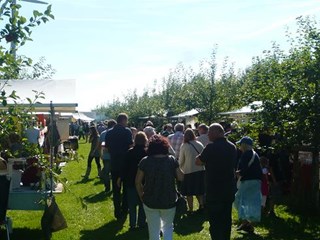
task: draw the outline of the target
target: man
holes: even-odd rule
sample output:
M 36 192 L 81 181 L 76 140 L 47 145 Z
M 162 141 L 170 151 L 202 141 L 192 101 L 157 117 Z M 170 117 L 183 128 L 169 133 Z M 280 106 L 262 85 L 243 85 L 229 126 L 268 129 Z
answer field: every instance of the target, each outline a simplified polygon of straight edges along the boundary
M 237 155 L 237 151 L 235 145 L 229 141 L 224 136 L 225 132 L 222 126 L 218 123 L 214 123 L 209 128 L 208 136 L 211 143 L 208 144 L 196 159 L 196 164 L 201 165 L 205 165 L 206 169 L 206 205 L 210 226 L 209 230 L 212 239 L 217 240 L 225 240 L 230 239 L 232 219 L 231 218 L 232 204 L 234 200 L 234 167 Z
M 174 150 L 176 159 L 179 159 L 180 149 L 182 142 L 183 144 L 184 137 L 184 133 L 183 135 L 184 129 L 184 124 L 182 123 L 177 123 L 174 127 L 175 132 L 174 134 L 170 134 L 168 137 L 169 142 L 173 149 Z
M 102 122 L 99 122 L 97 126 L 97 130 L 99 134 L 100 136 L 101 134 L 101 133 L 107 129 L 107 128 L 104 122 L 100 121 Z
M 117 123 L 111 130 L 107 131 L 105 138 L 105 146 L 108 150 L 110 154 L 111 160 L 111 168 L 112 186 L 113 196 L 114 212 L 115 218 L 120 219 L 126 216 L 127 210 L 128 212 L 128 207 L 126 199 L 126 194 L 124 190 L 122 198 L 121 196 L 121 186 L 117 186 L 117 180 L 120 176 L 120 172 L 123 165 L 124 158 L 128 149 L 132 146 L 133 142 L 131 130 L 127 127 L 128 121 L 128 116 L 124 113 L 120 113 L 117 118 Z
M 38 141 L 40 137 L 40 131 L 38 127 L 37 128 L 36 123 L 33 119 L 32 124 L 32 126 L 30 126 L 26 129 L 25 134 L 26 137 L 29 143 L 30 143 L 35 147 L 39 145 Z
M 105 146 L 105 139 L 106 133 L 116 125 L 116 121 L 112 119 L 107 122 L 107 129 L 102 132 L 100 136 L 99 140 L 101 147 L 101 152 L 102 150 L 101 156 L 103 163 L 103 167 L 101 177 L 104 183 L 105 188 L 105 192 L 108 193 L 110 192 L 110 160 L 110 154 Z
M 163 131 L 162 131 L 161 135 L 165 137 L 167 137 L 171 134 L 173 134 L 173 130 L 172 130 L 173 128 L 171 123 L 167 123 L 169 124 L 164 125 Z
M 209 140 L 208 133 L 209 127 L 205 124 L 201 124 L 198 126 L 198 130 L 199 136 L 198 135 L 197 140 L 201 142 L 203 145 L 204 146 L 208 146 L 206 145 L 210 142 Z

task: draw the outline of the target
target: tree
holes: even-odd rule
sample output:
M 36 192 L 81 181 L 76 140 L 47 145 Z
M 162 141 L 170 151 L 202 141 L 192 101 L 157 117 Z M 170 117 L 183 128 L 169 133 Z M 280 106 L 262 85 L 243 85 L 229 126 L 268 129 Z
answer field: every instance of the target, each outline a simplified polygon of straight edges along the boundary
M 307 146 L 313 153 L 312 170 L 313 168 L 312 195 L 311 201 L 313 209 L 319 210 L 319 173 L 320 127 L 320 98 L 319 94 L 320 74 L 320 31 L 316 26 L 316 22 L 309 19 L 309 18 L 297 18 L 297 35 L 293 38 L 289 38 L 290 46 L 288 53 L 283 52 L 275 43 L 271 51 L 265 51 L 264 56 L 255 58 L 253 64 L 246 72 L 245 81 L 243 92 L 248 101 L 257 100 L 263 100 L 263 110 L 260 116 L 261 129 L 265 126 L 272 129 L 281 137 L 277 147 L 280 148 L 289 147 L 292 149 L 303 146 Z
M 35 27 L 41 25 L 39 24 L 45 23 L 51 19 L 55 19 L 51 12 L 51 5 L 48 6 L 46 10 L 42 13 L 36 10 L 33 11 L 33 16 L 28 19 L 21 15 L 19 11 L 21 7 L 19 3 L 14 4 L 12 0 L 9 0 L 2 3 L 1 9 L 4 9 L 1 13 L 0 20 L 4 23 L 4 27 L 0 32 L 0 79 L 18 79 L 21 69 L 31 66 L 32 60 L 29 58 L 22 56 L 16 56 L 16 51 L 21 47 L 26 44 L 27 41 L 32 41 L 31 37 L 32 31 Z
M 33 16 L 28 19 L 21 15 L 19 11 L 21 7 L 18 3 L 14 4 L 13 0 L 8 0 L 4 1 L 1 1 L 0 19 L 4 25 L 0 32 L 0 79 L 18 79 L 22 68 L 31 67 L 32 59 L 22 56 L 16 56 L 16 51 L 28 41 L 31 41 L 31 34 L 33 29 L 40 24 L 45 23 L 50 19 L 55 18 L 51 13 L 51 5 L 42 13 L 36 10 L 33 11 Z M 28 103 L 28 107 L 22 107 L 16 102 L 20 99 L 14 90 L 10 93 L 6 92 L 5 89 L 7 81 L 0 86 L 1 95 L 0 100 L 3 109 L 0 110 L 0 119 L 1 123 L 0 132 L 0 151 L 4 151 L 8 148 L 7 143 L 10 134 L 16 134 L 22 137 L 23 128 L 30 121 L 32 116 L 30 114 L 33 110 L 33 105 L 40 99 L 44 97 L 42 92 L 34 91 L 35 95 L 33 99 L 32 95 L 27 98 Z M 39 64 L 34 66 L 35 70 L 41 68 L 41 59 Z M 44 69 L 44 72 L 50 73 L 49 69 Z
M 56 72 L 55 68 L 54 70 L 51 64 L 47 64 L 46 61 L 45 57 L 40 57 L 39 61 L 38 61 L 34 64 L 24 68 L 23 67 L 19 73 L 18 79 L 51 79 L 52 77 Z

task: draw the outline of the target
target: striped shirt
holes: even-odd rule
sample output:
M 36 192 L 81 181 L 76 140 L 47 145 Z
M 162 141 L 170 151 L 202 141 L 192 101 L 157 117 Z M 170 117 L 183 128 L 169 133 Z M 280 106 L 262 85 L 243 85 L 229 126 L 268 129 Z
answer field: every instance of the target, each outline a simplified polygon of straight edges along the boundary
M 174 149 L 175 153 L 175 157 L 179 160 L 180 148 L 182 144 L 184 139 L 184 135 L 183 132 L 179 131 L 178 131 L 173 134 L 170 134 L 168 137 L 169 142 L 173 149 Z

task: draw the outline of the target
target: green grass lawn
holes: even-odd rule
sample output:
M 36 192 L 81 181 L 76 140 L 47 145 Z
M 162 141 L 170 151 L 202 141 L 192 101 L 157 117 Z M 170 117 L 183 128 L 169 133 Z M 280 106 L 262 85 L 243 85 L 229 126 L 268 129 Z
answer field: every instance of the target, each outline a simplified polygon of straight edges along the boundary
M 93 160 L 93 169 L 89 181 L 83 182 L 81 176 L 85 172 L 86 166 L 86 159 L 89 149 L 89 145 L 80 140 L 79 154 L 84 156 L 84 160 L 70 162 L 63 169 L 61 176 L 67 178 L 70 191 L 56 195 L 57 202 L 66 219 L 69 227 L 53 234 L 52 240 L 91 240 L 120 239 L 139 240 L 148 239 L 147 229 L 131 232 L 128 231 L 129 227 L 128 219 L 123 223 L 117 222 L 113 216 L 113 209 L 111 196 L 104 193 L 104 186 L 97 177 L 96 165 Z M 232 228 L 232 239 L 255 240 L 265 239 L 276 240 L 302 240 L 300 239 L 313 240 L 320 239 L 320 218 L 309 218 L 298 215 L 290 211 L 288 207 L 281 205 L 276 208 L 276 213 L 281 218 L 277 219 L 264 217 L 261 222 L 257 226 L 255 235 L 236 232 L 235 228 L 236 220 L 236 212 L 233 213 L 234 224 Z M 43 239 L 41 229 L 40 222 L 43 211 L 8 211 L 7 215 L 13 220 L 13 232 L 11 236 L 11 240 L 34 240 Z M 193 240 L 210 239 L 208 229 L 209 225 L 201 215 L 192 215 L 181 220 L 179 226 L 175 228 L 174 239 L 188 239 Z M 82 197 L 86 201 L 87 209 L 83 208 L 78 197 Z M 5 239 L 3 228 L 0 233 L 0 239 Z

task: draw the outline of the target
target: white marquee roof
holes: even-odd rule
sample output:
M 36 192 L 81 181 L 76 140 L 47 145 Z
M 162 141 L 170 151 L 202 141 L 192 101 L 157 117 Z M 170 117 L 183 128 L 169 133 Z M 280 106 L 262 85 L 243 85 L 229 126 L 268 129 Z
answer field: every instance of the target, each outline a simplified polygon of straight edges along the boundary
M 26 79 L 24 80 L 0 80 L 0 89 L 5 90 L 7 96 L 11 94 L 13 90 L 16 91 L 16 95 L 21 99 L 16 100 L 17 103 L 26 106 L 30 105 L 27 98 L 34 100 L 35 95 L 35 91 L 44 93 L 44 99 L 38 99 L 36 104 L 33 105 L 36 112 L 46 112 L 50 110 L 50 102 L 52 102 L 56 112 L 75 112 L 77 105 L 75 98 L 75 80 L 49 80 L 51 79 L 39 80 Z M 8 101 L 9 105 L 14 103 L 8 99 Z M 1 106 L 2 110 L 4 108 Z

